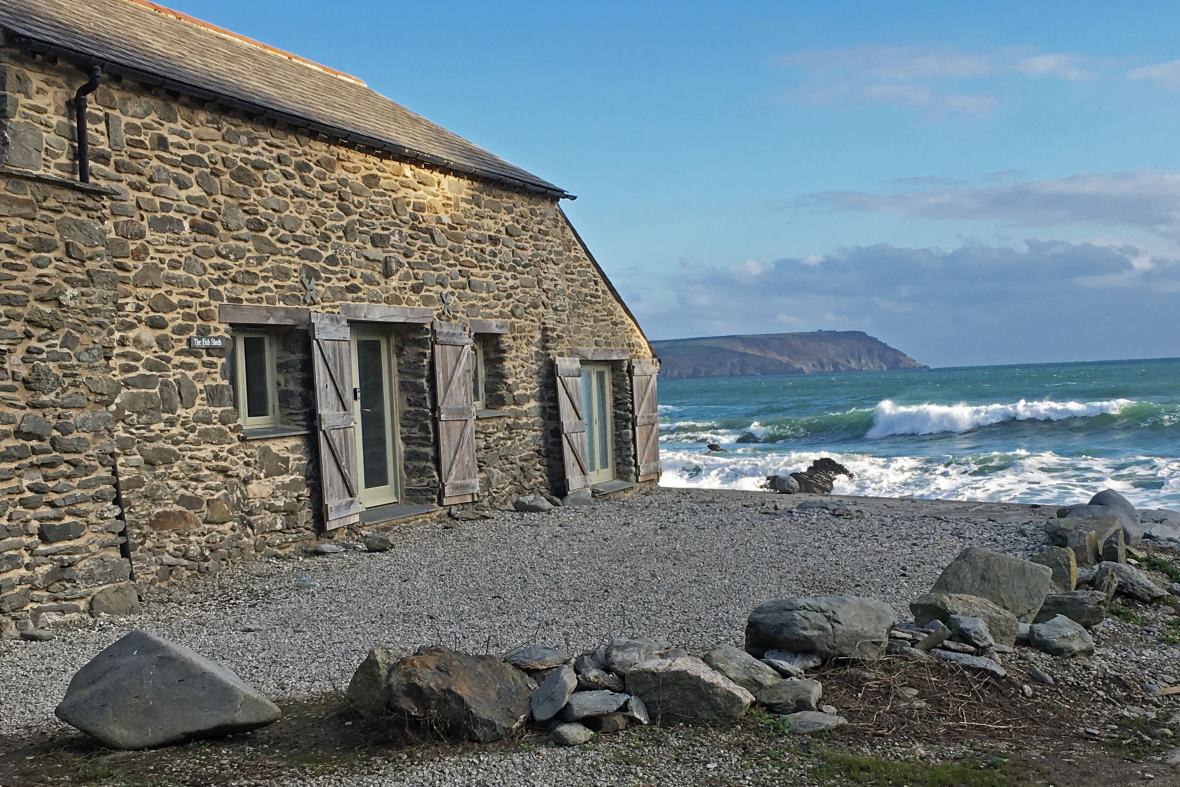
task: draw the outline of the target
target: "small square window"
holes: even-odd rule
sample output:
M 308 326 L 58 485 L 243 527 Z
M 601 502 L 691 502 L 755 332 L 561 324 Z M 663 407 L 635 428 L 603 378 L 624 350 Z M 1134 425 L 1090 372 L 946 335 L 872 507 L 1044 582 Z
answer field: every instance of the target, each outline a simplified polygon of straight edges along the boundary
M 235 336 L 235 381 L 237 405 L 241 422 L 246 427 L 272 426 L 279 423 L 278 414 L 274 348 L 271 335 L 263 333 L 242 333 Z

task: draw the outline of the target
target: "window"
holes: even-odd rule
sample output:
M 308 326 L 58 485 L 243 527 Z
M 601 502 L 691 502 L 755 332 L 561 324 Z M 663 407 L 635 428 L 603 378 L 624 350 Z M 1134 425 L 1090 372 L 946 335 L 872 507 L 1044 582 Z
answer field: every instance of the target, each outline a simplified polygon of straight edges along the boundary
M 485 408 L 487 378 L 486 373 L 486 349 L 483 337 L 476 336 L 473 343 L 471 365 L 473 392 L 473 402 L 476 412 Z
M 241 422 L 246 427 L 272 426 L 279 423 L 275 366 L 275 355 L 272 337 L 265 333 L 240 333 L 235 336 L 235 381 L 237 405 Z

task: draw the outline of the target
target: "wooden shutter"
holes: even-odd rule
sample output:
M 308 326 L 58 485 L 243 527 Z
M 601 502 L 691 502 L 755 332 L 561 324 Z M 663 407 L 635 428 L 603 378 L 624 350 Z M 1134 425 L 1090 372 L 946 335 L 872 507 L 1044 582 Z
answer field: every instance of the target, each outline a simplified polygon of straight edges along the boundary
M 474 501 L 479 488 L 475 441 L 475 415 L 473 399 L 473 337 L 463 324 L 437 322 L 435 326 L 434 357 L 437 409 L 439 462 L 442 486 L 440 503 L 447 505 Z
M 358 498 L 356 442 L 351 353 L 351 334 L 348 321 L 338 315 L 314 313 L 311 317 L 311 330 L 319 454 L 326 530 L 358 523 L 362 506 Z
M 657 382 L 658 366 L 655 361 L 644 359 L 633 359 L 631 366 L 635 447 L 639 481 L 658 479 L 660 475 L 659 444 L 659 422 L 657 402 Z
M 555 359 L 557 393 L 567 493 L 589 486 L 586 462 L 586 439 L 587 425 L 585 420 L 580 359 L 571 357 L 560 357 Z

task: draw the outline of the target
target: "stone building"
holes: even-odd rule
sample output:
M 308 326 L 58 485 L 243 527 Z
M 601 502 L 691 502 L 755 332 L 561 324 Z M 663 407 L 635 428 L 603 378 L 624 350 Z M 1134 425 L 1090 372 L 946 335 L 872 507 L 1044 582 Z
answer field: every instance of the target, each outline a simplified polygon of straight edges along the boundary
M 610 492 L 658 478 L 655 359 L 642 331 L 560 208 L 568 193 L 379 96 L 358 79 L 141 0 L 5 0 L 0 10 L 0 624 L 8 635 L 127 601 L 128 589 L 202 573 L 346 532 L 461 506 L 501 506 L 523 493 Z

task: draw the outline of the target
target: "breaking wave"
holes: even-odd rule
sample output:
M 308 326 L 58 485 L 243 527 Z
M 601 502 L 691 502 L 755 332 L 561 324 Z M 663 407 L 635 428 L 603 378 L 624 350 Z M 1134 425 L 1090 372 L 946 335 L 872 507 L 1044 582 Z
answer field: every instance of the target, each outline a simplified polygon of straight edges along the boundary
M 864 439 L 875 440 L 893 436 L 965 433 L 989 427 L 1018 422 L 1053 422 L 1108 416 L 1116 420 L 1119 426 L 1130 428 L 1168 427 L 1180 423 L 1180 408 L 1126 399 L 1113 399 L 1089 402 L 1038 400 L 991 404 L 936 404 L 900 405 L 885 399 L 871 409 L 858 408 L 838 413 L 790 418 L 770 418 L 766 422 L 731 419 L 677 421 L 666 417 L 660 427 L 661 441 L 665 443 L 772 443 L 798 441 L 827 444 Z
M 1105 415 L 1118 415 L 1126 408 L 1137 403 L 1127 399 L 1118 399 L 1085 403 L 1072 401 L 1062 402 L 1047 400 L 1028 401 L 1023 399 L 1015 403 L 975 405 L 964 404 L 946 405 L 940 404 L 898 405 L 890 400 L 881 401 L 873 411 L 873 424 L 865 436 L 872 439 L 896 435 L 913 435 L 968 432 L 981 427 L 1012 421 L 1056 421 Z
M 855 473 L 855 479 L 837 478 L 835 494 L 961 500 L 1001 500 L 1030 503 L 1060 504 L 1085 500 L 1098 489 L 1109 488 L 1120 491 L 1139 506 L 1180 507 L 1180 459 L 1148 456 L 1113 458 L 1063 456 L 1051 451 L 1032 452 L 1019 450 L 950 457 L 881 457 L 864 454 L 817 451 L 768 452 L 749 449 L 720 454 L 688 450 L 662 451 L 663 471 L 661 486 L 758 491 L 766 475 L 803 469 L 820 456 L 831 456 Z

